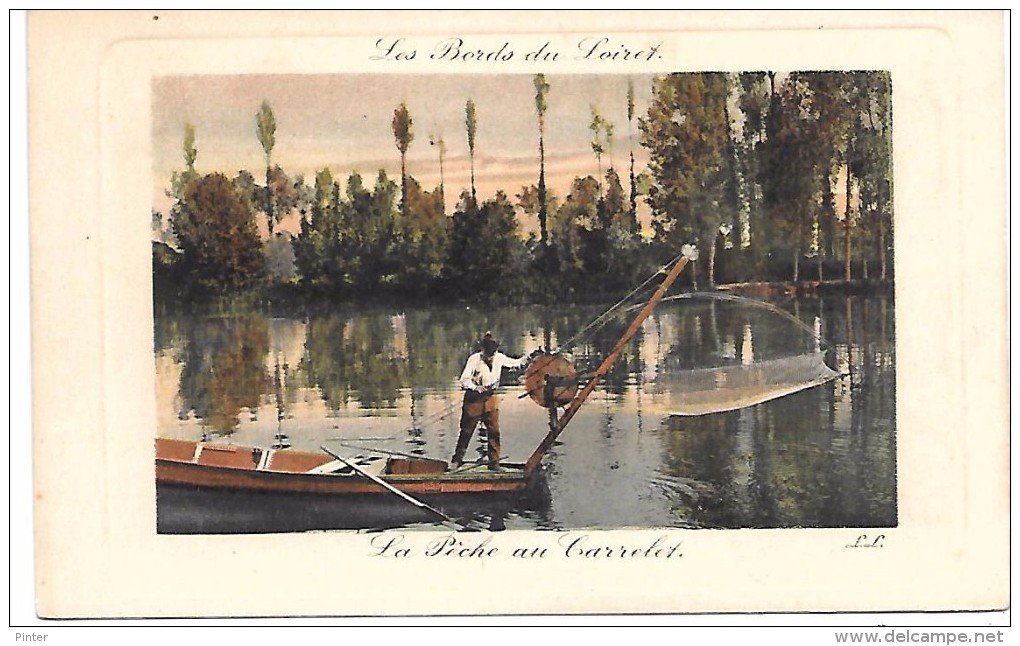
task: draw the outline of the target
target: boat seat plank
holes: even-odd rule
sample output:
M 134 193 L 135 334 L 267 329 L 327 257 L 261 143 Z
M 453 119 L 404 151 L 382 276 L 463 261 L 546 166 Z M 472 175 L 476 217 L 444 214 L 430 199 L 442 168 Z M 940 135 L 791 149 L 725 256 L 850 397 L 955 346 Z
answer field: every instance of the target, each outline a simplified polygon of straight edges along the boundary
M 195 455 L 197 442 L 193 441 L 165 438 L 156 438 L 156 457 L 160 459 L 179 461 L 191 461 Z
M 257 457 L 254 451 L 250 448 L 226 445 L 204 444 L 198 458 L 197 463 L 204 466 L 218 466 L 254 470 L 257 464 Z
M 288 451 L 273 451 L 266 465 L 266 470 L 291 473 L 307 473 L 313 470 L 324 466 L 334 461 L 332 457 L 322 454 Z

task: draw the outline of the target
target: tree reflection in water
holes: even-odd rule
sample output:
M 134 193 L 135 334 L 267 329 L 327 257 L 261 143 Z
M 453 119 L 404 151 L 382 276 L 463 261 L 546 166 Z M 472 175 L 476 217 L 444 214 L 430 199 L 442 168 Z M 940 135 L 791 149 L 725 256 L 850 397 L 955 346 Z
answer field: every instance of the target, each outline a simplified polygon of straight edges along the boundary
M 896 526 L 896 496 L 893 339 L 886 332 L 892 328 L 891 311 L 883 299 L 877 304 L 862 298 L 859 318 L 850 298 L 819 302 L 819 317 L 834 348 L 829 358 L 843 373 L 834 382 L 750 408 L 695 417 L 669 417 L 661 428 L 666 450 L 663 471 L 666 478 L 702 486 L 672 489 L 674 514 L 708 527 L 840 527 Z M 667 366 L 712 362 L 712 353 L 719 348 L 737 349 L 734 362 L 750 350 L 757 354 L 792 346 L 787 338 L 775 339 L 775 331 L 757 322 L 745 322 L 753 331 L 753 343 L 740 341 L 739 324 L 714 344 L 693 332 L 700 325 L 696 319 L 677 322 L 677 337 L 701 340 L 674 350 L 665 360 Z
M 649 319 L 545 461 L 552 504 L 542 526 L 573 527 L 673 526 L 696 527 L 887 526 L 896 524 L 895 385 L 894 305 L 890 298 L 839 298 L 779 302 L 830 342 L 828 364 L 845 372 L 833 382 L 752 407 L 695 417 L 670 417 L 668 377 L 680 370 L 708 366 L 740 366 L 816 349 L 812 336 L 768 320 L 776 315 L 723 302 L 664 303 Z M 312 450 L 331 437 L 362 441 L 364 446 L 447 459 L 452 452 L 461 400 L 456 378 L 482 331 L 493 329 L 507 354 L 518 356 L 544 344 L 563 344 L 600 313 L 600 308 L 448 308 L 355 310 L 339 307 L 295 318 L 271 318 L 255 313 L 226 317 L 158 317 L 155 350 L 161 369 L 157 376 L 179 394 L 180 415 L 163 415 L 159 433 L 197 439 L 195 431 L 241 444 L 286 446 Z M 530 403 L 513 373 L 506 375 L 501 415 L 506 456 L 525 459 L 548 430 L 549 412 Z M 579 373 L 592 372 L 626 327 L 626 319 L 612 321 L 571 349 Z M 532 522 L 512 513 L 507 523 Z
M 257 411 L 262 395 L 271 391 L 272 381 L 265 368 L 264 360 L 269 348 L 269 335 L 266 318 L 254 314 L 229 318 L 193 320 L 183 327 L 184 333 L 180 394 L 186 408 L 192 410 L 211 434 L 226 435 L 233 433 L 239 422 L 239 414 L 244 409 Z

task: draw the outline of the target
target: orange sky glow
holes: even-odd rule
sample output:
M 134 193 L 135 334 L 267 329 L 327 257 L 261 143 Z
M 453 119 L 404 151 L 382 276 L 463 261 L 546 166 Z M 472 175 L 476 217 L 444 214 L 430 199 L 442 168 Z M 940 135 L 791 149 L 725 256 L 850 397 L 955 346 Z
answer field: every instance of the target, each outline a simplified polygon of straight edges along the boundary
M 442 168 L 450 213 L 461 190 L 470 188 L 470 167 L 465 125 L 465 103 L 469 98 L 476 103 L 477 123 L 475 171 L 479 199 L 487 199 L 501 189 L 511 197 L 538 180 L 538 127 L 532 75 L 426 75 L 348 74 L 332 75 L 168 76 L 153 80 L 152 106 L 153 170 L 153 208 L 166 214 L 172 202 L 165 194 L 173 172 L 184 168 L 182 145 L 185 122 L 195 125 L 197 155 L 196 168 L 200 173 L 219 172 L 232 176 L 244 168 L 259 178 L 264 172 L 265 156 L 256 134 L 255 116 L 264 99 L 272 106 L 277 124 L 272 160 L 292 176 L 301 175 L 311 184 L 315 172 L 327 166 L 339 180 L 357 170 L 370 186 L 381 167 L 394 179 L 399 178 L 400 160 L 391 129 L 394 109 L 405 101 L 412 117 L 415 136 L 407 155 L 408 170 L 428 191 L 440 183 L 438 148 L 429 139 L 441 137 L 447 146 Z M 562 201 L 574 177 L 598 174 L 590 127 L 593 105 L 614 127 L 612 149 L 602 156 L 603 171 L 611 164 L 619 171 L 626 191 L 630 149 L 634 149 L 637 173 L 645 169 L 648 157 L 640 145 L 637 118 L 646 112 L 652 93 L 652 75 L 547 75 L 548 86 L 545 141 L 547 185 Z M 633 126 L 627 127 L 627 81 L 634 83 L 635 115 Z M 281 228 L 296 231 L 296 217 L 291 217 Z M 537 226 L 521 217 L 525 231 Z

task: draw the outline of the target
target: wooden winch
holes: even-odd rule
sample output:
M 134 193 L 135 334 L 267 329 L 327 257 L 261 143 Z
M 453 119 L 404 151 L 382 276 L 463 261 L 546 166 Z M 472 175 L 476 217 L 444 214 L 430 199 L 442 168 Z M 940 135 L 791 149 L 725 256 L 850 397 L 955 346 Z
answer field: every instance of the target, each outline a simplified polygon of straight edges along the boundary
M 533 359 L 526 370 L 524 377 L 524 384 L 527 393 L 534 402 L 545 408 L 553 408 L 568 405 L 575 397 L 578 389 L 577 372 L 571 361 L 561 354 L 541 353 Z

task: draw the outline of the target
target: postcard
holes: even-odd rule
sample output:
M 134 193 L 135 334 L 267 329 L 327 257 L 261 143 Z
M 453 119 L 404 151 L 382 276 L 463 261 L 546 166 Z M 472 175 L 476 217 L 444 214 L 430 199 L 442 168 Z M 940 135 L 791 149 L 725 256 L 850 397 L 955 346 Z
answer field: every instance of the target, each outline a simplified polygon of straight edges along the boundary
M 1009 504 L 1002 15 L 995 12 L 446 12 L 440 11 L 280 12 L 30 12 L 29 81 L 36 611 L 40 618 L 650 614 L 995 610 L 1008 606 Z

